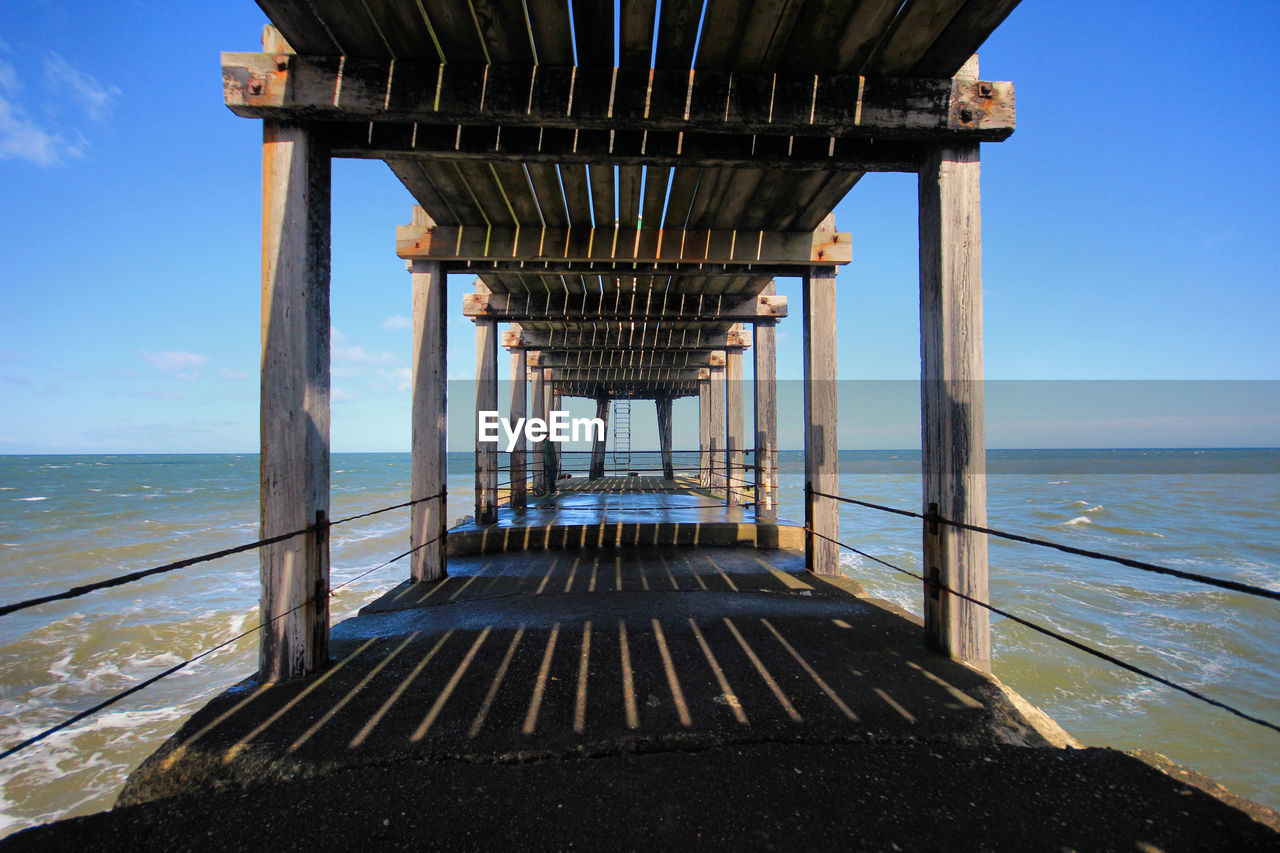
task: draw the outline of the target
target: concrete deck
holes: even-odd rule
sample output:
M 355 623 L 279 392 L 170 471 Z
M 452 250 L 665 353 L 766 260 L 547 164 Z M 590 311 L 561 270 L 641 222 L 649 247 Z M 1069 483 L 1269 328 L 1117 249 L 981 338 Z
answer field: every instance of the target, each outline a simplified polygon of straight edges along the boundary
M 132 775 L 114 810 L 20 833 L 0 844 L 5 849 L 232 848 L 370 846 L 399 848 L 646 849 L 704 844 L 758 848 L 1086 850 L 1276 849 L 1280 836 L 1235 808 L 1132 756 L 1107 749 L 1059 749 L 1071 738 L 993 680 L 922 648 L 919 624 L 887 603 L 866 599 L 853 581 L 808 576 L 798 553 L 747 548 L 630 547 L 477 555 L 450 559 L 450 577 L 434 584 L 401 584 L 334 629 L 335 665 L 307 680 L 266 686 L 247 680 L 209 703 Z

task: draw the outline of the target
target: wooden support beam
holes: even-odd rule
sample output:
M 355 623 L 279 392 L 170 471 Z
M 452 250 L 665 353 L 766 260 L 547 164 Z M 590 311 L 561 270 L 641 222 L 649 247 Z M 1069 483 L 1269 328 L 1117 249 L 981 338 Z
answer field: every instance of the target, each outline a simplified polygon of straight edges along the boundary
M 710 366 L 716 354 L 710 351 L 676 351 L 610 349 L 606 350 L 578 350 L 567 352 L 543 352 L 540 361 L 542 366 L 557 368 L 588 368 L 611 369 L 634 368 L 696 368 Z M 733 351 L 740 354 L 742 349 Z
M 490 320 L 477 320 L 476 325 L 476 404 L 477 420 L 475 502 L 475 523 L 483 525 L 496 523 L 498 510 L 498 442 L 480 442 L 478 415 L 482 411 L 496 412 L 498 408 L 497 365 L 497 336 L 496 323 Z
M 986 501 L 982 332 L 980 169 L 978 145 L 938 149 L 919 175 L 920 300 L 922 368 L 923 502 L 926 513 L 935 511 L 946 518 L 985 527 Z M 928 645 L 984 671 L 990 671 L 989 611 L 942 590 L 942 586 L 983 602 L 988 601 L 987 536 L 927 521 L 924 528 L 925 629 Z
M 807 536 L 806 555 L 809 570 L 822 575 L 840 575 L 838 547 L 833 540 L 839 539 L 839 518 L 837 501 L 817 496 L 816 492 L 839 495 L 836 378 L 836 271 L 834 267 L 815 267 L 803 278 L 804 396 L 806 494 L 806 526 L 810 531 Z
M 335 122 L 331 124 L 335 157 L 365 159 L 544 164 L 676 167 L 691 168 L 749 168 L 801 171 L 917 172 L 934 143 L 921 141 L 830 136 L 803 136 L 709 133 L 696 131 L 650 131 L 626 134 L 607 130 L 459 125 L 435 125 L 375 120 L 371 122 Z
M 447 412 L 445 356 L 447 349 L 447 286 L 445 274 L 439 262 L 411 261 L 412 280 L 413 344 L 412 376 L 411 499 L 423 501 L 412 506 L 410 524 L 411 578 L 418 582 L 438 580 L 446 576 L 447 485 Z M 426 215 L 417 207 L 416 215 Z
M 744 413 L 743 408 L 743 375 L 742 352 L 726 353 L 726 455 L 726 498 L 728 503 L 738 505 L 746 500 L 746 472 L 743 436 Z
M 604 434 L 596 433 L 593 437 L 592 452 L 589 479 L 599 479 L 604 477 L 606 443 Z M 609 397 L 601 396 L 596 399 L 596 417 L 606 423 L 606 434 L 609 415 Z
M 546 405 L 547 397 L 545 374 L 543 368 L 531 366 L 528 372 L 531 388 L 532 405 L 531 410 L 531 417 L 546 421 L 547 417 Z M 547 493 L 547 481 L 543 450 L 544 440 L 533 440 L 529 449 L 532 486 L 535 495 L 542 495 Z M 529 353 L 529 357 L 532 362 L 537 353 Z
M 776 322 L 763 322 L 755 326 L 754 373 L 754 404 L 756 481 L 756 499 L 755 514 L 758 522 L 775 522 L 777 518 L 777 486 L 776 481 L 777 441 L 776 354 Z
M 650 323 L 691 321 L 714 322 L 754 322 L 761 318 L 776 319 L 787 316 L 786 296 L 772 295 L 748 296 L 689 296 L 661 294 L 648 297 L 641 295 L 634 299 L 614 298 L 614 294 L 562 293 L 555 294 L 508 293 L 504 294 L 465 294 L 463 298 L 463 316 L 506 322 L 608 322 L 621 321 Z
M 674 471 L 672 453 L 672 417 L 673 399 L 667 395 L 655 398 L 661 459 L 664 479 L 674 480 Z
M 469 261 L 578 262 L 702 264 L 759 264 L 804 267 L 815 263 L 848 264 L 852 258 L 850 234 L 745 230 L 706 230 L 610 228 L 519 228 L 478 225 L 435 226 L 411 224 L 397 227 L 397 254 L 404 259 L 427 259 L 454 262 Z
M 938 78 L 863 77 L 851 74 L 824 74 L 665 69 L 438 64 L 331 56 L 291 56 L 283 54 L 223 53 L 221 58 L 225 103 L 242 117 L 283 119 L 382 120 L 434 125 L 470 124 L 625 131 L 674 131 L 887 139 L 997 141 L 1009 137 L 1015 126 L 1014 89 L 1012 83 Z
M 610 399 L 627 399 L 638 400 L 665 397 L 678 398 L 698 395 L 698 380 L 691 380 L 673 381 L 646 381 L 638 380 L 621 383 L 613 383 L 606 389 Z M 555 389 L 563 395 L 591 399 L 595 399 L 602 390 L 598 382 L 592 381 L 557 379 L 554 383 Z
M 625 323 L 611 328 L 604 328 L 604 324 L 589 330 L 532 330 L 523 328 L 505 332 L 502 341 L 506 347 L 522 347 L 547 353 L 565 353 L 578 351 L 619 350 L 646 352 L 672 350 L 683 352 L 706 352 L 748 347 L 752 344 L 749 332 L 738 329 L 719 331 L 700 328 L 684 329 L 657 329 L 650 325 Z
M 330 159 L 325 140 L 306 127 L 267 121 L 263 127 L 262 306 L 260 432 L 260 537 L 268 538 L 314 526 L 318 529 L 260 548 L 260 613 L 259 678 L 266 683 L 304 676 L 327 665 L 329 644 L 329 552 L 327 523 L 329 508 L 330 352 Z
M 526 457 L 527 451 L 524 430 L 519 430 L 510 455 L 510 504 L 513 509 L 524 509 L 527 505 L 527 490 L 528 486 Z M 518 419 L 528 417 L 527 397 L 528 383 L 526 378 L 527 368 L 526 350 L 517 348 L 510 351 L 511 367 L 511 392 L 510 419 L 512 424 L 518 423 Z
M 547 441 L 544 446 L 545 451 L 550 460 L 549 470 L 550 474 L 550 487 L 552 492 L 558 491 L 558 484 L 562 467 L 561 462 L 560 446 L 558 442 Z M 562 409 L 562 395 L 553 382 L 547 381 L 546 386 L 550 400 L 548 404 L 548 412 L 553 413 Z M 546 372 L 554 376 L 553 369 Z
M 727 499 L 726 487 L 728 482 L 726 477 L 727 447 L 726 388 L 726 373 L 724 365 L 709 367 L 709 415 L 711 431 L 710 448 L 710 458 L 711 476 L 709 487 L 715 493 L 719 493 Z
M 712 434 L 710 373 L 707 369 L 698 381 L 699 409 L 699 485 L 703 488 L 709 488 L 711 484 L 711 454 Z
M 628 280 L 636 278 L 642 281 L 646 279 L 742 276 L 757 279 L 766 279 L 777 276 L 794 276 L 799 274 L 795 264 L 769 263 L 697 263 L 614 260 L 592 261 L 568 260 L 510 260 L 472 259 L 450 265 L 454 270 L 478 275 L 495 274 L 509 274 L 531 276 L 598 276 Z

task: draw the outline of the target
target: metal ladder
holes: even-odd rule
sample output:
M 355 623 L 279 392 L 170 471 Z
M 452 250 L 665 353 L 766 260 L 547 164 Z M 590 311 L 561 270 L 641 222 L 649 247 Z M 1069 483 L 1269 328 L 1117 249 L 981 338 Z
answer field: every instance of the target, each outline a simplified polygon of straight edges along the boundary
M 615 475 L 619 473 L 624 475 L 629 472 L 631 464 L 630 429 L 630 401 L 626 399 L 614 399 L 613 404 L 612 431 L 613 451 L 612 465 Z

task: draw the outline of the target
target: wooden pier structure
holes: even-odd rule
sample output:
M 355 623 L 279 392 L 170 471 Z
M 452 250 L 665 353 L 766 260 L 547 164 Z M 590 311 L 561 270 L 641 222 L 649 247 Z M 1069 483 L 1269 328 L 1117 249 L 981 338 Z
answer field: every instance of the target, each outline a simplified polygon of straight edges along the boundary
M 1190 849 L 1229 841 L 1232 849 L 1264 849 L 1275 836 L 1231 807 L 1123 752 L 1084 748 L 990 674 L 986 536 L 929 518 L 985 524 L 979 148 L 1014 132 L 1013 84 L 980 80 L 975 52 L 1017 0 L 698 0 L 430 0 L 257 0 L 269 19 L 261 52 L 222 55 L 226 105 L 263 125 L 261 537 L 314 528 L 263 549 L 259 673 L 212 701 L 133 774 L 114 812 L 22 837 L 110 845 L 141 826 L 176 847 L 377 845 L 418 848 L 739 846 L 862 849 Z M 331 632 L 328 613 L 330 161 L 335 157 L 383 159 L 415 200 L 394 244 L 412 279 L 412 467 L 409 577 Z M 838 561 L 837 270 L 851 263 L 856 235 L 840 231 L 832 210 L 868 171 L 918 174 L 923 465 L 923 621 L 868 596 Z M 652 471 L 609 471 L 597 440 L 584 478 L 558 480 L 565 462 L 551 441 L 520 441 L 504 458 L 493 444 L 476 442 L 474 516 L 449 530 L 462 498 L 445 492 L 447 404 L 546 418 L 566 396 L 588 398 L 606 422 L 616 401 L 653 400 L 661 446 Z M 778 518 L 776 328 L 796 312 L 803 331 L 804 523 Z M 445 401 L 448 274 L 474 282 L 462 304 L 476 332 L 476 398 Z M 672 464 L 672 401 L 698 398 L 698 470 L 689 475 Z M 499 401 L 498 347 L 510 350 L 511 399 Z M 789 305 L 774 285 L 783 276 L 803 280 L 801 305 Z M 743 400 L 744 358 L 754 362 L 753 399 Z

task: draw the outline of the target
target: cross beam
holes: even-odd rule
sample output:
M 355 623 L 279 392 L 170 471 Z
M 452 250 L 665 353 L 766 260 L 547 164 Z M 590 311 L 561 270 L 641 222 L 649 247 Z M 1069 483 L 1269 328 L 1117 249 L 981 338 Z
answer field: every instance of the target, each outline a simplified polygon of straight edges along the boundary
M 397 227 L 397 254 L 404 259 L 450 261 L 529 261 L 554 263 L 577 262 L 703 264 L 761 264 L 799 266 L 846 264 L 853 260 L 849 233 L 829 233 L 715 229 L 711 230 L 605 228 L 521 228 L 478 226 L 447 226 L 426 224 Z
M 757 296 L 657 294 L 650 292 L 627 293 L 493 294 L 476 293 L 463 295 L 463 316 L 506 322 L 620 321 L 655 322 L 701 321 L 708 322 L 754 322 L 760 319 L 777 319 L 787 316 L 787 301 L 785 296 L 761 294 Z
M 439 125 L 473 124 L 611 130 L 690 131 L 980 142 L 1003 140 L 1015 129 L 1013 84 L 962 79 L 883 78 L 844 74 L 735 72 L 703 70 L 437 64 L 384 60 L 260 53 L 223 53 L 222 58 L 225 103 L 239 116 L 288 120 L 388 120 Z
M 580 350 L 570 353 L 539 353 L 537 360 L 538 366 L 556 368 L 584 368 L 604 369 L 641 367 L 648 368 L 694 368 L 714 365 L 725 366 L 725 355 L 723 351 L 656 351 L 610 350 L 586 351 Z
M 884 140 L 837 136 L 793 136 L 711 133 L 694 131 L 619 131 L 578 129 L 426 124 L 378 121 L 331 123 L 327 128 L 333 156 L 362 159 L 413 159 L 523 163 L 639 165 L 706 168 L 742 166 L 789 170 L 917 172 L 935 144 L 908 140 Z
M 657 382 L 637 381 L 623 383 L 605 384 L 595 381 L 571 380 L 556 379 L 552 384 L 554 389 L 565 396 L 585 397 L 595 399 L 601 397 L 637 399 L 675 398 L 698 395 L 698 383 L 694 381 Z
M 570 331 L 552 330 L 508 329 L 503 332 L 502 345 L 549 352 L 620 349 L 646 351 L 678 350 L 687 351 L 744 348 L 751 345 L 751 335 L 744 330 L 710 331 L 699 329 L 652 329 L 646 326 L 636 329 L 625 327 Z

